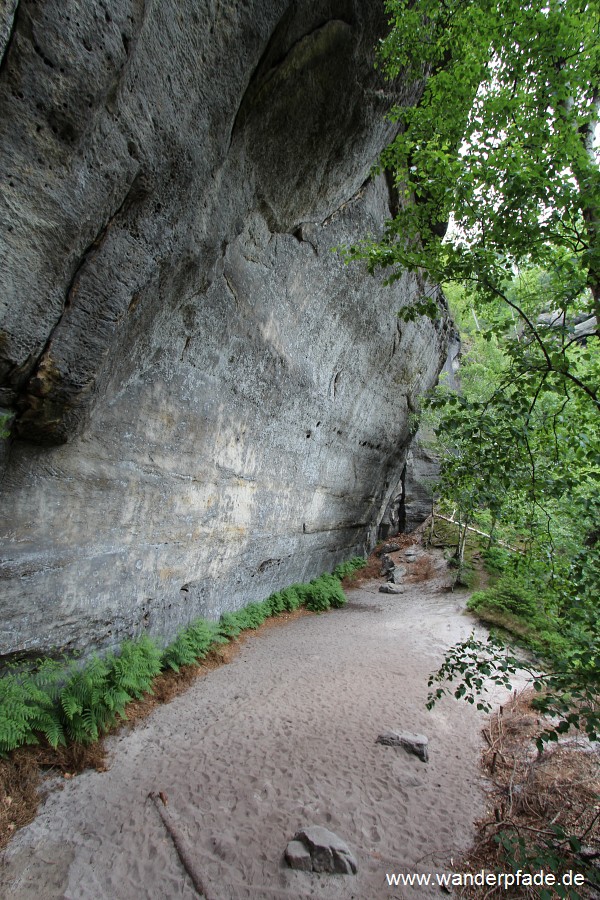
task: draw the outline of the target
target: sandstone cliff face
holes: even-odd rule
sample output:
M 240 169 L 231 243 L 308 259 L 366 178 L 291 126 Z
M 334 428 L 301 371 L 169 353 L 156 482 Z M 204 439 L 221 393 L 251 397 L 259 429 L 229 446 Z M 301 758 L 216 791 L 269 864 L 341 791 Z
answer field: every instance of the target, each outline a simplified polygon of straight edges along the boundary
M 431 428 L 421 426 L 410 443 L 406 458 L 406 465 L 402 478 L 402 493 L 399 503 L 399 523 L 403 531 L 410 532 L 423 522 L 432 513 L 432 505 L 437 493 L 440 470 L 439 460 L 432 449 L 435 436 Z M 447 357 L 440 375 L 447 388 L 459 392 L 460 388 L 458 375 L 461 346 L 459 331 L 452 331 L 449 336 Z
M 423 289 L 411 275 L 384 289 L 358 265 L 345 266 L 331 248 L 377 230 L 389 213 L 390 196 L 384 178 L 367 181 L 370 167 L 392 132 L 382 116 L 393 99 L 372 69 L 372 49 L 384 26 L 378 3 L 366 0 L 110 0 L 9 0 L 0 7 L 0 170 L 2 174 L 0 269 L 0 407 L 14 419 L 2 482 L 0 654 L 108 646 L 143 631 L 167 638 L 196 615 L 217 616 L 297 580 L 306 580 L 367 546 L 398 484 L 409 437 L 407 415 L 417 396 L 433 382 L 445 358 L 447 320 L 398 326 L 396 310 Z

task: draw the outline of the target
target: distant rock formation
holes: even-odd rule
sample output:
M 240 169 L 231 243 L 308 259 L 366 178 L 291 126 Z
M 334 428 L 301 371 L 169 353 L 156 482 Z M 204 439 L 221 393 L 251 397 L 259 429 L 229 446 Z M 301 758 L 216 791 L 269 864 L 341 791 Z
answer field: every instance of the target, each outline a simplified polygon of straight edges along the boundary
M 439 459 L 432 447 L 434 435 L 429 428 L 420 426 L 407 446 L 405 461 L 396 490 L 392 494 L 379 525 L 379 537 L 385 539 L 401 532 L 411 532 L 427 519 L 431 513 L 438 486 L 440 471 Z M 441 374 L 445 385 L 454 390 L 460 390 L 458 375 L 461 346 L 459 332 L 453 331 L 449 336 L 447 357 L 444 363 Z
M 380 4 L 367 0 L 263 0 L 227 5 L 211 0 L 13 0 L 0 7 L 0 170 L 2 174 L 0 269 L 0 407 L 12 427 L 2 482 L 0 655 L 106 647 L 146 631 L 167 638 L 196 615 L 213 617 L 325 570 L 371 544 L 403 470 L 409 434 L 408 416 L 420 393 L 433 383 L 447 353 L 448 318 L 400 325 L 395 312 L 423 290 L 418 278 L 407 275 L 389 289 L 356 264 L 346 265 L 332 248 L 378 231 L 394 201 L 384 177 L 369 181 L 370 167 L 396 127 L 383 118 L 392 101 L 416 96 L 414 85 L 385 85 L 373 68 L 373 48 L 385 25 Z

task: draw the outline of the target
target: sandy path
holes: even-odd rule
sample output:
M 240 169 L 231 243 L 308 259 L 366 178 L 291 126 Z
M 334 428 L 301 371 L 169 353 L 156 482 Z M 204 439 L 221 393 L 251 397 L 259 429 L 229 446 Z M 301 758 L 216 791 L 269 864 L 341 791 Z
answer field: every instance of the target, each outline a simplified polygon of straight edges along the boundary
M 425 708 L 427 674 L 438 666 L 444 649 L 473 628 L 456 595 L 440 592 L 440 577 L 410 586 L 402 596 L 379 594 L 377 582 L 351 592 L 347 608 L 324 615 L 301 618 L 248 639 L 234 661 L 196 681 L 187 693 L 158 709 L 135 730 L 110 740 L 110 768 L 106 774 L 90 772 L 64 784 L 64 790 L 51 793 L 36 820 L 20 832 L 6 850 L 0 868 L 0 896 L 17 900 L 68 898 L 72 900 L 129 900 L 197 897 L 148 793 L 165 791 L 169 801 L 168 809 L 203 877 L 210 900 L 251 897 L 384 898 L 442 896 L 439 888 L 411 890 L 387 887 L 385 872 L 445 870 L 448 859 L 470 843 L 473 821 L 483 810 L 484 794 L 478 768 L 481 717 L 470 707 L 447 700 L 428 713 Z M 290 871 L 282 862 L 283 850 L 299 826 L 319 823 L 342 835 L 358 857 L 358 876 L 320 876 Z M 424 764 L 401 749 L 375 744 L 376 735 L 390 727 L 425 733 L 430 738 L 430 762 Z

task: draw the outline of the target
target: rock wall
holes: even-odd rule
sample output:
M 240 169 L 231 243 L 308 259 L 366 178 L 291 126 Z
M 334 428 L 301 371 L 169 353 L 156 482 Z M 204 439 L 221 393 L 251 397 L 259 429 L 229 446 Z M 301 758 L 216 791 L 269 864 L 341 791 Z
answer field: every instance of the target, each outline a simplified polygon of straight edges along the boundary
M 415 96 L 413 85 L 385 86 L 373 70 L 373 48 L 385 25 L 379 4 L 366 0 L 105 0 L 13 0 L 0 6 L 0 170 L 2 174 L 0 268 L 0 407 L 12 423 L 3 458 L 0 590 L 2 598 L 0 655 L 108 646 L 144 631 L 166 638 L 196 615 L 215 617 L 294 581 L 308 579 L 370 544 L 404 465 L 409 413 L 418 395 L 434 381 L 445 356 L 448 322 L 399 325 L 395 312 L 423 289 L 420 279 L 409 275 L 385 289 L 358 264 L 345 265 L 332 248 L 379 230 L 393 201 L 384 178 L 369 180 L 370 167 L 394 131 L 383 115 L 392 102 Z
M 432 448 L 435 436 L 430 428 L 421 426 L 410 443 L 406 458 L 406 466 L 402 475 L 402 488 L 398 506 L 400 531 L 411 532 L 432 513 L 432 505 L 437 493 L 440 470 L 439 460 Z M 458 373 L 461 348 L 460 335 L 456 330 L 449 335 L 448 354 L 440 375 L 446 387 L 458 392 L 460 388 Z

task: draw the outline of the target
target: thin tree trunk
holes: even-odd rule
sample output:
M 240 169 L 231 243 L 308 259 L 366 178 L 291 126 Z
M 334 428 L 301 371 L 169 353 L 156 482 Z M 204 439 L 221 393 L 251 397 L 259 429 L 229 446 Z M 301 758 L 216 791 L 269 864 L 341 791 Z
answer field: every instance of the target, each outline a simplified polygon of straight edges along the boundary
M 492 519 L 489 537 L 487 545 L 487 549 L 488 551 L 491 547 L 493 539 L 493 536 L 497 521 L 496 515 L 492 515 Z

